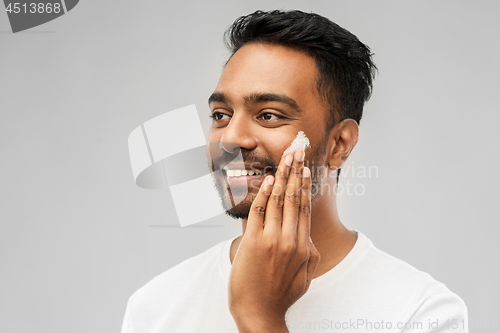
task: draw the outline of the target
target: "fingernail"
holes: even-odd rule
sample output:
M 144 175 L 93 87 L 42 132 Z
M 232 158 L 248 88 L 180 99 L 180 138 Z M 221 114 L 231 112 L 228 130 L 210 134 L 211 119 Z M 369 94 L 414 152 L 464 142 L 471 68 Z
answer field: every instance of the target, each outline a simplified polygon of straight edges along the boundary
M 274 181 L 274 177 L 273 176 L 269 176 L 266 178 L 266 182 L 270 185 L 272 185 Z
M 291 166 L 293 160 L 293 156 L 294 155 L 290 154 L 286 156 L 285 159 L 285 163 L 287 166 Z
M 301 149 L 297 150 L 296 150 L 294 154 L 295 158 L 298 162 L 302 162 L 304 159 L 305 152 Z
M 310 177 L 310 169 L 308 167 L 304 167 L 303 172 L 303 177 L 306 178 Z

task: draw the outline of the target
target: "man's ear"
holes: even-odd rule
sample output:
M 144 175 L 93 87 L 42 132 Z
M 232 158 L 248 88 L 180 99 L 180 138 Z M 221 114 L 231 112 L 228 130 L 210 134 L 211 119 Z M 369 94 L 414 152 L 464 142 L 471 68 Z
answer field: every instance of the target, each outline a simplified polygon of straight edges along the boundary
M 357 122 L 352 119 L 345 119 L 334 126 L 330 132 L 329 136 L 328 163 L 328 167 L 333 170 L 338 170 L 343 166 L 358 141 L 359 129 Z

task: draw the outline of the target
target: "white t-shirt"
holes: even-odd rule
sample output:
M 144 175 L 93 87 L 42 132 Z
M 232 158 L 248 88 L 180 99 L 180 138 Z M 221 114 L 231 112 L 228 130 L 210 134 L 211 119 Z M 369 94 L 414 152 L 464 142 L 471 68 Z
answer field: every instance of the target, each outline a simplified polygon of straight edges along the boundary
M 376 248 L 366 236 L 354 229 L 358 236 L 355 245 L 346 257 L 335 267 L 326 273 L 312 280 L 309 290 L 287 311 L 286 320 L 290 332 L 439 332 L 458 333 L 467 332 L 467 309 L 462 299 L 428 274 L 420 271 L 408 264 Z M 196 256 L 186 260 L 156 277 L 134 293 L 129 299 L 122 328 L 122 333 L 192 333 L 197 332 L 212 333 L 238 332 L 237 327 L 229 311 L 227 285 L 231 267 L 230 248 L 235 237 L 222 242 Z

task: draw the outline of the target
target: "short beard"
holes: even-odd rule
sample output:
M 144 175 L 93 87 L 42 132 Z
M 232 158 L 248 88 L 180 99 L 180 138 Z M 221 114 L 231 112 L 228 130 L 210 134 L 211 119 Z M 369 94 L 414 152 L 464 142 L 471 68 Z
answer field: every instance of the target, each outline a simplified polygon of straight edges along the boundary
M 229 209 L 225 209 L 224 213 L 232 218 L 237 219 L 248 219 L 251 206 L 253 202 L 253 200 L 257 197 L 254 195 L 248 194 L 246 198 L 237 205 Z
M 248 219 L 250 208 L 253 202 L 257 195 L 257 193 L 252 193 L 253 188 L 249 188 L 248 194 L 241 200 L 241 194 L 234 193 L 229 189 L 225 187 L 225 182 L 220 182 L 216 180 L 215 182 L 215 186 L 219 194 L 224 211 L 225 214 L 235 219 Z M 235 199 L 238 199 L 239 203 L 234 205 Z

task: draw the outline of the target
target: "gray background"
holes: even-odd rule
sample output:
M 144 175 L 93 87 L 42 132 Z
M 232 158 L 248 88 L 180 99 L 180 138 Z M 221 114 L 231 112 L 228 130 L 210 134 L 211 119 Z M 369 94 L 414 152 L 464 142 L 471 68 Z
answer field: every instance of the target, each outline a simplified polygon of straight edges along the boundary
M 339 200 L 341 218 L 348 228 L 359 228 L 381 249 L 432 275 L 466 300 L 472 332 L 497 332 L 499 311 L 498 225 L 498 122 L 499 60 L 500 4 L 494 1 L 329 1 L 314 2 L 274 1 L 225 2 L 81 1 L 68 15 L 23 33 L 11 35 L 6 13 L 0 11 L 0 270 L 0 332 L 119 332 L 127 298 L 155 275 L 241 231 L 241 223 L 222 216 L 203 223 L 224 227 L 190 228 L 169 228 L 164 225 L 178 223 L 168 190 L 144 190 L 134 185 L 127 148 L 127 135 L 141 123 L 167 111 L 196 103 L 207 136 L 209 121 L 206 101 L 216 84 L 227 53 L 222 44 L 222 32 L 238 16 L 260 9 L 299 9 L 323 14 L 352 32 L 373 49 L 379 73 L 360 128 L 360 140 L 348 163 L 359 166 L 378 166 L 379 176 L 366 179 L 341 178 L 341 182 L 363 183 L 366 193 L 360 196 L 342 195 Z

